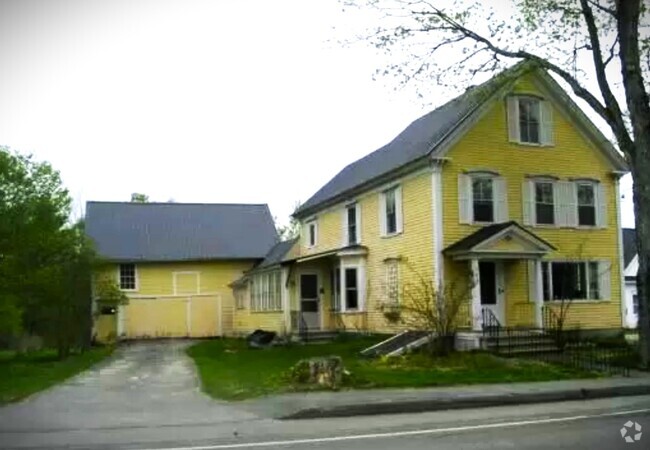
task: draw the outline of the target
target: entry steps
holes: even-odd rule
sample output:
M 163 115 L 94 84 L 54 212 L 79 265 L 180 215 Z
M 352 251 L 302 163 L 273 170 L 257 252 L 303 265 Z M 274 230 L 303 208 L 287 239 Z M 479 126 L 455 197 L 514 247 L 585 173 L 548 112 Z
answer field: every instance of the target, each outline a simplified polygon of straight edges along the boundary
M 512 333 L 504 332 L 498 334 L 483 337 L 483 343 L 484 349 L 501 356 L 523 356 L 529 354 L 558 352 L 559 348 L 553 337 L 545 333 L 528 331 L 529 332 L 516 332 Z
M 420 331 L 408 330 L 395 335 L 377 344 L 365 349 L 361 353 L 362 356 L 370 357 L 387 356 L 392 356 L 399 355 L 411 349 L 417 348 L 427 343 L 430 339 L 431 333 L 426 331 Z

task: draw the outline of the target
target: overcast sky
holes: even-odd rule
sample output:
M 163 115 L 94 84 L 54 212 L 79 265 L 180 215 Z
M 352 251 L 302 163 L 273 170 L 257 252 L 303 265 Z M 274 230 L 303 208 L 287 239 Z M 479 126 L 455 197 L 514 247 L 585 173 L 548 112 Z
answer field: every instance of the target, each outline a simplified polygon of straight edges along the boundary
M 273 215 L 285 223 L 297 201 L 304 201 L 347 164 L 385 144 L 413 120 L 455 93 L 440 91 L 435 99 L 418 99 L 412 91 L 395 91 L 388 81 L 372 81 L 373 72 L 386 61 L 369 46 L 339 44 L 351 31 L 372 23 L 372 19 L 352 11 L 343 12 L 337 0 L 322 1 L 162 0 L 0 0 L 0 144 L 53 163 L 74 198 L 77 216 L 86 200 L 128 201 L 132 192 L 146 193 L 152 201 L 269 203 Z M 633 226 L 630 179 L 626 177 L 622 187 L 625 226 Z

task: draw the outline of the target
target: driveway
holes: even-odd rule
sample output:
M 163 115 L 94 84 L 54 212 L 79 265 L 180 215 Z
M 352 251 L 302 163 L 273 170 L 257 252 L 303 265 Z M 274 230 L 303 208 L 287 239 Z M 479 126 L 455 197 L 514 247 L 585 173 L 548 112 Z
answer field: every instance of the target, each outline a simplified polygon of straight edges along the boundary
M 176 426 L 222 424 L 253 420 L 258 416 L 227 403 L 214 400 L 201 393 L 194 365 L 184 351 L 192 342 L 170 340 L 162 341 L 133 343 L 119 348 L 108 360 L 62 384 L 19 403 L 0 408 L 0 442 L 7 442 L 6 438 L 11 437 L 14 444 L 19 436 L 27 437 L 35 434 L 95 430 L 172 427 Z

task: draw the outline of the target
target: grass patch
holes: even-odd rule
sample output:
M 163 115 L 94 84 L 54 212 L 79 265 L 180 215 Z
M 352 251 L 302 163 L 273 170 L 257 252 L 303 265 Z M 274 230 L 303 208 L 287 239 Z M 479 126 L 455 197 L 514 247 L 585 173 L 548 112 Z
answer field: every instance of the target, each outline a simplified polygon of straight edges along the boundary
M 23 355 L 18 355 L 10 351 L 0 351 L 0 404 L 17 401 L 60 382 L 88 368 L 108 356 L 112 351 L 112 347 L 100 347 L 91 349 L 81 354 L 74 354 L 64 360 L 58 360 L 56 350 L 44 350 Z
M 352 374 L 345 378 L 344 387 L 362 389 L 372 388 L 444 386 L 466 384 L 557 380 L 596 377 L 594 373 L 528 360 L 498 358 L 490 354 L 479 352 L 455 353 L 443 358 L 433 358 L 423 353 L 416 353 L 401 357 L 373 359 L 359 358 L 359 351 L 377 342 L 377 337 L 360 337 L 360 338 L 340 340 L 325 344 L 301 345 L 297 344 L 260 350 L 248 349 L 244 340 L 225 339 L 202 342 L 188 349 L 188 353 L 196 362 L 205 392 L 214 397 L 229 400 L 240 400 L 264 395 L 305 390 L 314 388 L 291 383 L 288 376 L 289 369 L 301 359 L 320 356 L 335 355 L 342 357 L 344 365 Z

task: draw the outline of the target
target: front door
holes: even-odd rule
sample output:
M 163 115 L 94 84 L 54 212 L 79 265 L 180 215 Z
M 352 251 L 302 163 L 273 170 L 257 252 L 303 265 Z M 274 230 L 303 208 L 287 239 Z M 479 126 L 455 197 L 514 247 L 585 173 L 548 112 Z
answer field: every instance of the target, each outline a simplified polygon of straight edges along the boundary
M 504 291 L 502 271 L 502 263 L 487 261 L 479 261 L 480 297 L 482 310 L 489 310 L 502 326 L 505 325 L 504 309 L 504 305 L 503 297 Z M 484 321 L 489 320 L 490 314 L 486 314 L 482 316 Z M 484 324 L 485 325 L 496 325 L 494 324 Z
M 301 315 L 304 322 L 304 326 L 311 330 L 320 328 L 320 306 L 318 290 L 318 276 L 315 274 L 301 274 L 300 279 L 300 293 Z

